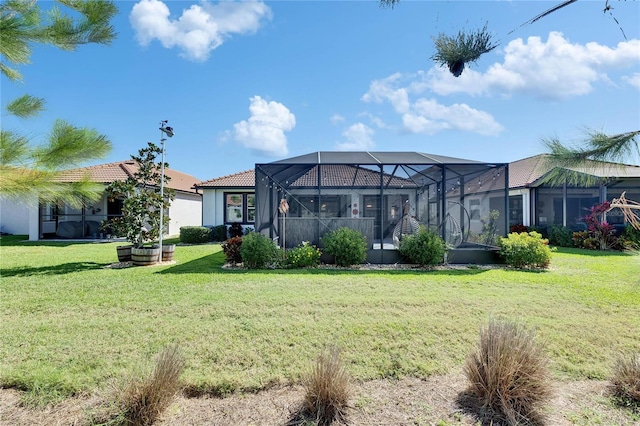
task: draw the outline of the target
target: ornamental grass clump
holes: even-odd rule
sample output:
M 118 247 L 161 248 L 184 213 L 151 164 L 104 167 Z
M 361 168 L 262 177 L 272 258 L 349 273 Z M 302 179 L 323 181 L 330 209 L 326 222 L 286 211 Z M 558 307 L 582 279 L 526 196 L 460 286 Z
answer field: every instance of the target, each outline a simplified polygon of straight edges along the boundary
M 345 421 L 347 405 L 350 395 L 349 375 L 342 362 L 339 348 L 334 346 L 321 353 L 310 372 L 303 380 L 305 391 L 303 410 L 305 416 L 313 418 L 318 425 L 329 425 L 335 421 Z
M 612 387 L 613 394 L 621 405 L 634 407 L 640 413 L 640 352 L 632 352 L 627 354 L 621 355 L 617 358 L 614 367 L 612 376 L 610 380 Z
M 344 226 L 333 231 L 328 232 L 322 239 L 324 250 L 327 254 L 334 256 L 335 262 L 338 266 L 346 267 L 364 262 L 367 256 L 367 244 L 365 235 L 358 231 Z
M 185 367 L 185 362 L 177 346 L 169 346 L 158 354 L 153 371 L 146 377 L 137 377 L 133 378 L 121 388 L 117 390 L 116 405 L 120 411 L 118 415 L 112 418 L 109 424 L 117 424 L 139 426 L 148 426 L 155 423 L 169 406 L 180 389 L 179 379 Z
M 306 241 L 286 252 L 286 265 L 294 268 L 317 267 L 320 262 L 321 252 L 318 248 Z
M 548 367 L 548 359 L 541 346 L 536 340 L 534 333 L 517 323 L 493 320 L 481 330 L 478 348 L 468 356 L 463 369 L 469 383 L 467 392 L 474 400 L 474 408 L 484 423 L 494 423 L 503 422 L 510 425 L 531 424 L 539 424 L 544 418 L 543 411 L 546 404 L 550 401 L 552 394 L 551 376 Z
M 474 63 L 479 59 L 481 55 L 489 52 L 499 45 L 492 42 L 492 37 L 485 26 L 481 29 L 468 34 L 461 30 L 456 37 L 451 37 L 443 33 L 434 38 L 436 53 L 430 58 L 437 63 L 448 66 L 449 70 L 455 77 L 459 77 L 462 73 L 466 63 Z

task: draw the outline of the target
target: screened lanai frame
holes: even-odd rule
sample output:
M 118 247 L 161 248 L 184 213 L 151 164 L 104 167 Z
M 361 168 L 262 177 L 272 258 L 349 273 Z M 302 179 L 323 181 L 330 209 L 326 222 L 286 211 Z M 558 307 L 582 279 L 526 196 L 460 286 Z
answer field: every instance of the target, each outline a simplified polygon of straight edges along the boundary
M 366 237 L 369 250 L 396 250 L 402 237 L 411 232 L 420 223 L 442 236 L 450 247 L 462 247 L 470 244 L 492 246 L 496 244 L 498 237 L 505 236 L 508 229 L 508 163 L 488 163 L 416 152 L 316 152 L 266 164 L 256 164 L 256 217 L 255 230 L 269 236 L 282 247 L 290 248 L 306 241 L 321 247 L 324 233 L 344 226 L 361 231 Z M 282 199 L 287 200 L 288 210 L 284 215 L 281 208 Z

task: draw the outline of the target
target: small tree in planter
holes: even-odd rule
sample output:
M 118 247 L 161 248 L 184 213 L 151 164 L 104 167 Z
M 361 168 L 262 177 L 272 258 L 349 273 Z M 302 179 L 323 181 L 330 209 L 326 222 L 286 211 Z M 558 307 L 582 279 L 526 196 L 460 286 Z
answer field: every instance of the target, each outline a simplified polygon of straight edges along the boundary
M 132 155 L 131 159 L 135 161 L 138 167 L 137 171 L 124 181 L 115 181 L 108 185 L 106 190 L 109 198 L 119 198 L 123 200 L 122 216 L 108 220 L 107 225 L 117 236 L 124 236 L 134 249 L 142 249 L 146 243 L 152 241 L 157 238 L 161 229 L 169 223 L 170 219 L 167 215 L 164 215 L 162 226 L 160 222 L 160 209 L 167 209 L 175 196 L 174 190 L 164 188 L 164 199 L 160 196 L 161 174 L 161 162 L 156 159 L 162 154 L 161 148 L 148 141 L 148 146 L 139 150 L 138 155 Z M 170 179 L 165 173 L 164 180 L 165 186 Z

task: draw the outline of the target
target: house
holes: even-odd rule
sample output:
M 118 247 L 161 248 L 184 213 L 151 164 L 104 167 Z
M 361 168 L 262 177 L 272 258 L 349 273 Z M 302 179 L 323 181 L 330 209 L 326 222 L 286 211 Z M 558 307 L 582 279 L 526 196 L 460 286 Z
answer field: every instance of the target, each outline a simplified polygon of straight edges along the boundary
M 212 227 L 219 225 L 230 225 L 234 223 L 239 223 L 245 227 L 254 227 L 255 223 L 255 169 L 244 171 L 197 183 L 194 188 L 202 192 L 202 226 Z
M 108 235 L 100 228 L 102 221 L 122 214 L 122 199 L 109 199 L 104 192 L 98 200 L 79 208 L 63 204 L 39 203 L 35 196 L 18 203 L 2 199 L 0 206 L 0 223 L 2 232 L 16 234 L 29 234 L 29 240 L 56 238 L 103 238 Z M 167 213 L 171 220 L 166 231 L 167 235 L 178 235 L 180 227 L 190 225 L 200 225 L 202 221 L 202 196 L 193 186 L 199 180 L 191 175 L 167 168 L 164 173 L 171 178 L 167 186 L 175 191 L 175 198 Z M 122 161 L 68 170 L 59 175 L 59 182 L 76 182 L 86 177 L 95 182 L 99 182 L 105 185 L 117 180 L 124 180 L 135 173 L 138 165 L 132 160 Z
M 582 220 L 591 206 L 620 197 L 624 191 L 627 199 L 640 201 L 640 166 L 593 161 L 580 168 L 569 168 L 574 172 L 592 177 L 596 184 L 588 187 L 567 185 L 559 186 L 551 186 L 545 183 L 545 179 L 553 169 L 547 162 L 548 155 L 542 154 L 515 161 L 509 164 L 509 225 L 522 224 L 530 226 L 546 227 L 552 225 L 562 225 L 574 230 L 583 230 L 586 226 Z M 620 210 L 614 209 L 607 213 L 606 221 L 618 227 L 624 227 L 624 217 Z
M 542 227 L 559 224 L 577 230 L 585 228 L 581 220 L 591 205 L 618 197 L 625 191 L 627 199 L 640 200 L 640 166 L 599 162 L 573 171 L 592 176 L 598 182 L 596 186 L 586 187 L 566 185 L 559 187 L 546 184 L 544 180 L 552 170 L 544 153 L 506 164 L 490 164 L 420 153 L 402 152 L 398 153 L 319 152 L 265 164 L 257 164 L 255 170 L 249 170 L 198 183 L 203 195 L 203 226 L 213 226 L 238 222 L 279 239 L 282 216 L 277 208 L 284 197 L 289 207 L 286 217 L 287 247 L 302 240 L 317 241 L 325 229 L 349 222 L 356 223 L 374 244 L 393 244 L 393 233 L 408 207 L 410 216 L 438 231 L 454 246 L 467 242 L 490 242 L 491 235 L 483 235 L 486 225 L 491 225 L 492 215 L 497 215 L 493 224 L 495 235 L 505 235 L 509 226 L 519 224 Z M 608 222 L 624 227 L 622 213 L 612 209 L 607 215 Z M 503 197 L 507 181 L 508 201 Z M 295 234 L 306 230 L 314 230 L 311 234 Z
M 265 164 L 256 164 L 255 171 L 247 171 L 200 183 L 195 186 L 203 192 L 203 225 L 212 226 L 237 222 L 247 225 L 277 241 L 282 247 L 291 247 L 305 241 L 321 246 L 321 239 L 326 232 L 344 226 L 359 230 L 366 236 L 370 250 L 378 250 L 371 257 L 373 261 L 384 263 L 382 252 L 389 249 L 394 252 L 386 261 L 397 258 L 396 248 L 401 237 L 408 232 L 406 227 L 419 222 L 439 233 L 449 244 L 458 247 L 464 244 L 487 245 L 506 232 L 508 196 L 506 164 L 482 162 L 415 152 L 317 152 Z M 490 236 L 485 229 L 484 221 L 491 210 L 498 211 Z M 281 206 L 287 206 L 284 214 Z

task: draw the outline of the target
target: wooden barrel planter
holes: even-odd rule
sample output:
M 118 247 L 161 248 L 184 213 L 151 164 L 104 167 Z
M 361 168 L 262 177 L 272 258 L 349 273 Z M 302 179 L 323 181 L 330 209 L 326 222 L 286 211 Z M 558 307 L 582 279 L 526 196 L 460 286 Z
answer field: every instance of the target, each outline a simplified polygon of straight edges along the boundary
M 145 266 L 157 264 L 159 260 L 160 253 L 160 249 L 159 245 L 154 247 L 132 248 L 131 251 L 131 259 L 134 265 L 139 266 Z
M 119 246 L 117 247 L 117 251 L 118 261 L 121 262 L 126 262 L 131 261 L 131 252 L 132 246 L 128 245 L 130 246 Z
M 174 259 L 175 244 L 170 244 L 166 245 L 162 245 L 162 262 L 166 262 L 173 261 Z

